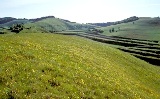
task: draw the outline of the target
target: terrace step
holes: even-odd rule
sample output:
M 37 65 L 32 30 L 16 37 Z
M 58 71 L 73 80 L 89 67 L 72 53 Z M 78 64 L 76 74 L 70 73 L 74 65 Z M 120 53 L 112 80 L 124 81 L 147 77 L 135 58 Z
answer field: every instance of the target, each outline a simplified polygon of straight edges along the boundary
M 108 36 L 100 34 L 84 33 L 80 33 L 82 34 L 76 34 L 79 36 L 83 35 L 84 37 L 84 35 L 87 36 L 99 37 L 100 38 L 109 39 L 117 41 L 127 42 L 130 43 L 135 43 L 133 44 L 138 43 L 139 44 L 140 43 L 141 44 L 153 46 L 155 45 L 159 45 L 159 44 L 152 41 L 142 40 L 136 39 L 124 38 L 120 37 L 120 38 L 112 36 Z
M 132 49 L 122 48 L 117 48 L 119 49 L 126 52 L 137 54 L 144 56 L 151 57 L 160 58 L 160 54 L 157 54 L 149 52 L 136 50 Z
M 133 43 L 121 41 L 116 40 L 112 39 L 105 38 L 99 37 L 89 35 L 85 35 L 79 34 L 77 35 L 83 37 L 90 39 L 101 42 L 111 44 L 123 46 L 128 47 L 140 46 L 144 46 L 144 44 L 137 43 Z
M 132 55 L 145 61 L 153 65 L 155 65 L 160 66 L 160 65 L 159 62 L 160 64 L 160 59 L 159 58 L 151 57 L 147 57 L 137 54 L 130 53 L 132 54 Z
M 152 52 L 150 53 L 160 54 L 160 50 L 154 49 L 141 48 L 133 47 L 128 47 L 128 49 L 133 49 L 139 51 Z

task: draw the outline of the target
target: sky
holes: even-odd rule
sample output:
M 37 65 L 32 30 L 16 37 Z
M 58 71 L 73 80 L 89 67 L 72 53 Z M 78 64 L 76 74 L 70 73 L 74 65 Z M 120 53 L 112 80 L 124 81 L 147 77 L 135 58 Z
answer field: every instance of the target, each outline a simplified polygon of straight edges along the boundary
M 84 23 L 89 23 L 108 22 L 112 22 L 121 20 L 132 16 L 145 17 L 156 17 L 160 16 L 160 14 L 158 10 L 160 9 L 160 0 L 1 0 L 0 3 L 0 17 L 9 17 L 22 18 L 26 18 L 30 19 L 33 18 L 37 18 L 45 16 L 55 16 L 55 17 L 69 20 L 73 22 Z

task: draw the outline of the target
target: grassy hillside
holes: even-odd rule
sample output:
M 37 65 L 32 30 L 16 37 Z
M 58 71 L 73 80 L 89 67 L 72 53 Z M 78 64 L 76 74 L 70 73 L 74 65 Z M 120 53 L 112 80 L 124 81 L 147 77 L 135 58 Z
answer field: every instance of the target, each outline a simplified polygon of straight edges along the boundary
M 31 27 L 29 26 L 37 28 L 37 30 L 41 29 L 42 31 L 42 29 L 48 32 L 64 31 L 69 30 L 81 30 L 86 29 L 93 26 L 89 25 L 83 24 L 81 24 L 70 22 L 68 20 L 68 22 L 61 19 L 55 18 L 48 18 L 34 23 L 27 24 L 25 25 L 29 27 Z
M 101 28 L 105 31 L 104 33 L 109 36 L 118 36 L 130 38 L 134 38 L 150 40 L 160 40 L 160 18 L 149 18 L 145 17 L 147 18 L 143 17 L 145 18 L 139 18 L 139 20 L 135 21 L 133 25 L 133 22 L 125 23 L 117 25 L 113 25 L 108 27 Z M 115 30 L 115 32 L 111 33 L 110 34 L 109 29 L 111 29 L 114 28 Z M 120 30 L 119 28 L 120 26 Z
M 128 52 L 133 55 L 152 64 L 155 65 L 156 65 L 160 66 L 159 62 L 160 60 L 160 42 L 156 40 L 143 40 L 139 39 L 129 38 L 114 36 L 108 36 L 101 34 L 87 33 L 81 32 L 77 32 L 79 33 L 61 33 L 63 34 L 72 35 L 76 35 L 82 37 L 83 37 L 96 41 L 109 44 L 109 46 L 119 49 L 123 51 Z
M 110 47 L 106 45 L 82 38 L 73 36 L 65 36 L 52 34 L 34 33 L 29 33 L 23 34 L 8 34 L 0 35 L 0 73 L 0 97 L 3 98 L 58 98 L 62 99 L 69 98 L 96 98 L 100 99 L 109 98 L 121 98 L 119 99 L 129 98 L 138 99 L 136 98 L 149 99 L 156 99 L 160 98 L 160 68 L 151 65 L 126 53 Z
M 1 18 L 0 21 L 0 27 L 3 27 L 8 28 L 12 26 L 17 24 L 21 24 L 23 23 L 25 27 L 25 28 L 29 28 L 31 29 L 25 29 L 22 31 L 20 32 L 28 33 L 32 32 L 36 33 L 41 32 L 55 32 L 59 31 L 74 30 L 86 30 L 91 27 L 93 27 L 92 25 L 86 24 L 80 24 L 75 22 L 71 22 L 67 20 L 56 18 L 53 16 L 45 16 L 47 17 L 43 17 L 34 19 L 22 19 L 10 18 L 10 17 L 6 19 L 7 18 Z
M 11 21 L 16 20 L 16 18 L 8 17 L 3 17 L 5 18 L 0 18 L 0 24 L 3 24 Z
M 24 23 L 24 24 L 29 22 L 30 21 L 26 19 L 23 19 L 19 20 L 15 20 L 2 24 L 0 24 L 0 27 L 10 27 L 14 25 L 15 24 L 19 24 Z
M 37 22 L 31 23 L 24 25 L 26 26 L 34 28 L 36 28 L 37 32 L 39 30 L 43 30 L 48 32 L 51 31 L 51 32 L 56 31 L 60 31 L 68 29 L 66 25 L 64 24 L 65 23 L 55 18 L 46 18 L 48 19 L 44 19 Z

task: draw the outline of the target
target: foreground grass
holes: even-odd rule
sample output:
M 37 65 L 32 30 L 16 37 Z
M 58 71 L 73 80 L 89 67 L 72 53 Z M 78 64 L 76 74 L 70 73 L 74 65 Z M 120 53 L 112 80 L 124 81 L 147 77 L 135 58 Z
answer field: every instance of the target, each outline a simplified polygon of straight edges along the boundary
M 151 65 L 128 54 L 112 48 L 107 46 L 103 44 L 77 37 L 71 36 L 66 36 L 50 34 L 40 34 L 18 34 L 0 35 L 0 97 L 3 98 L 62 98 L 103 98 L 142 98 L 147 99 L 153 98 L 157 99 L 160 98 L 160 84 L 159 86 L 160 78 L 160 68 Z

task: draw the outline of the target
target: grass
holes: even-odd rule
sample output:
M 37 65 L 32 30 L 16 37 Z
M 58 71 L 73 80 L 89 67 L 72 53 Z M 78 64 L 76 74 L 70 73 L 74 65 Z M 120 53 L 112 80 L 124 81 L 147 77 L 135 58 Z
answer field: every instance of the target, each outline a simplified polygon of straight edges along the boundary
M 126 49 L 122 51 L 131 52 L 133 56 L 133 53 L 139 53 L 138 56 L 139 57 L 143 58 L 142 59 L 147 61 L 155 65 L 159 65 L 157 57 L 160 55 L 157 53 L 156 53 L 152 55 L 151 56 L 147 54 L 149 52 L 147 51 L 154 52 L 156 50 L 158 50 L 160 45 L 160 18 L 152 18 L 146 17 L 142 17 L 138 20 L 133 22 L 126 23 L 115 25 L 110 26 L 101 28 L 103 31 L 104 29 L 104 34 L 108 36 L 115 36 L 113 37 L 118 38 L 119 41 L 126 42 L 133 44 L 135 43 L 136 44 L 132 46 L 135 50 Z M 109 30 L 111 29 L 114 28 L 115 30 L 115 32 L 110 33 Z M 141 44 L 141 50 L 136 50 L 138 49 Z M 119 46 L 115 46 L 113 47 L 119 48 Z M 131 47 L 129 44 L 129 46 L 124 46 L 127 47 Z M 137 54 L 134 54 L 134 56 L 137 56 Z M 124 49 L 123 47 L 122 49 Z M 150 59 L 152 60 L 149 60 Z M 155 59 L 157 60 L 154 60 Z
M 134 22 L 134 25 L 133 22 L 126 23 L 115 25 L 113 25 L 108 27 L 100 28 L 102 29 L 106 32 L 103 33 L 109 36 L 119 36 L 123 37 L 140 39 L 149 40 L 156 40 L 160 41 L 160 18 L 140 18 L 140 19 Z M 111 33 L 110 34 L 109 29 L 112 29 L 113 28 L 118 32 Z M 118 29 L 120 26 L 120 30 Z
M 138 58 L 139 58 L 148 62 L 155 65 L 159 65 L 159 58 L 158 60 L 159 56 L 159 51 L 156 51 L 160 48 L 159 47 L 158 41 L 146 40 L 135 39 L 120 37 L 117 36 L 111 37 L 99 34 L 95 35 L 97 34 L 78 33 L 80 34 L 76 34 L 79 36 L 94 40 L 100 42 L 109 44 L 107 45 L 109 46 L 120 49 L 121 50 L 126 52 L 130 52 L 133 55 L 137 57 L 138 54 Z M 133 47 L 132 48 L 132 49 L 129 48 Z M 69 35 L 68 32 L 67 34 Z M 141 50 L 136 50 L 139 49 Z M 72 34 L 73 36 L 73 33 Z
M 67 22 L 63 20 L 56 18 L 46 18 L 48 19 L 44 19 L 40 21 L 33 23 L 31 23 L 25 24 L 25 27 L 32 27 L 32 29 L 31 29 L 32 31 L 24 31 L 27 32 L 42 32 L 40 31 L 47 32 L 54 32 L 61 31 L 76 30 L 85 30 L 89 27 L 93 27 L 93 26 L 85 24 L 74 23 L 72 22 Z
M 79 37 L 62 35 L 54 34 L 32 33 L 22 33 L 18 34 L 8 34 L 0 35 L 0 88 L 0 97 L 3 98 L 58 98 L 62 99 L 66 98 L 99 98 L 97 99 L 106 98 L 131 98 L 136 99 L 140 98 L 145 99 L 156 99 L 160 98 L 160 68 L 149 64 L 126 53 L 116 49 L 110 47 L 105 44 L 100 43 L 89 40 Z

